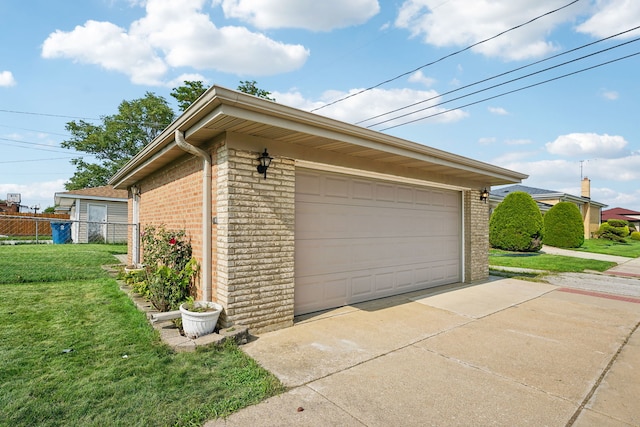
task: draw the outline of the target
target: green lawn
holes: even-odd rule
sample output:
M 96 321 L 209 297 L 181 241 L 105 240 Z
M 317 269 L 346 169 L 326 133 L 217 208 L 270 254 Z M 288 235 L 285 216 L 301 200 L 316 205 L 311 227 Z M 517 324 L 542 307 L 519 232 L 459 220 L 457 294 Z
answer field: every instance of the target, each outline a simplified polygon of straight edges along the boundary
M 589 252 L 621 256 L 633 258 L 640 257 L 640 241 L 637 241 L 629 239 L 627 243 L 620 243 L 602 239 L 587 239 L 580 248 L 576 248 L 575 250 Z
M 121 253 L 124 247 L 105 245 L 48 245 L 0 247 L 0 271 L 15 279 L 0 283 L 0 386 L 0 426 L 148 426 L 201 425 L 208 419 L 222 416 L 281 392 L 283 387 L 276 378 L 261 368 L 234 345 L 227 345 L 222 348 L 200 348 L 196 353 L 175 353 L 161 342 L 157 333 L 124 293 L 119 290 L 117 282 L 101 269 L 100 265 L 117 263 L 111 253 Z
M 489 255 L 489 265 L 498 267 L 501 266 L 523 268 L 542 270 L 557 272 L 582 272 L 586 270 L 604 271 L 616 265 L 617 263 L 563 256 L 535 253 L 527 253 L 511 252 L 494 249 L 491 249 Z

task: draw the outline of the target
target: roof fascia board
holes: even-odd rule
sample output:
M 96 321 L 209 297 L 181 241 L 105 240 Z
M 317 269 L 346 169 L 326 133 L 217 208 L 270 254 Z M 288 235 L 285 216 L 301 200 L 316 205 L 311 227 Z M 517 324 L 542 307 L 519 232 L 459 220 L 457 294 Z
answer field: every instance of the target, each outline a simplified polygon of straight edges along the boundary
M 523 174 L 452 154 L 447 153 L 419 144 L 349 125 L 358 130 L 367 131 L 360 135 L 355 132 L 341 132 L 337 130 L 312 124 L 266 114 L 250 110 L 242 109 L 235 106 L 222 104 L 215 113 L 260 123 L 268 124 L 303 133 L 389 153 L 427 162 L 434 164 L 486 175 L 510 181 L 526 179 L 528 175 Z M 371 138 L 371 133 L 375 134 L 375 138 Z M 327 120 L 323 116 L 316 117 Z M 387 138 L 380 138 L 381 135 Z

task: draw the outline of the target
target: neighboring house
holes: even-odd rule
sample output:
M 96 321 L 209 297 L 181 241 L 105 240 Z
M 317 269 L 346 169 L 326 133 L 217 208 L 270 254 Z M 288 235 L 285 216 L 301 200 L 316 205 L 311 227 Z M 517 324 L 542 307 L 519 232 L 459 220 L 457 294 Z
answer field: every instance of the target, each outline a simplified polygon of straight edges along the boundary
M 601 218 L 603 223 L 610 219 L 614 219 L 625 220 L 629 222 L 629 226 L 635 229 L 635 231 L 640 231 L 640 212 L 622 208 L 618 207 L 602 211 Z
M 19 204 L 7 202 L 8 201 L 0 201 L 0 213 L 7 213 L 5 214 L 18 213 L 19 211 Z
M 128 238 L 127 222 L 128 218 L 128 195 L 127 190 L 115 189 L 111 185 L 55 193 L 55 213 L 68 213 L 72 223 L 71 230 L 71 238 L 74 243 L 105 242 L 109 243 L 126 242 Z
M 220 319 L 222 326 L 245 324 L 255 331 L 266 331 L 293 325 L 293 316 L 450 283 L 467 282 L 488 278 L 488 205 L 480 199 L 481 191 L 489 186 L 521 182 L 526 175 L 214 85 L 110 180 L 116 189 L 129 190 L 129 222 L 139 223 L 143 232 L 146 225 L 164 224 L 167 229 L 185 229 L 191 239 L 194 255 L 200 264 L 197 298 L 216 301 L 225 307 Z M 129 254 L 131 264 L 140 261 L 139 235 L 130 237 Z M 272 160 L 266 172 L 256 169 L 265 151 Z
M 561 192 L 530 187 L 522 185 L 514 185 L 491 190 L 491 200 L 493 208 L 510 193 L 520 191 L 527 193 L 536 201 L 544 214 L 552 206 L 560 202 L 565 201 L 574 203 L 579 209 L 583 217 L 584 233 L 585 239 L 590 239 L 600 226 L 601 210 L 608 205 L 591 200 L 590 195 L 590 180 L 585 177 L 581 183 L 581 196 L 577 196 Z

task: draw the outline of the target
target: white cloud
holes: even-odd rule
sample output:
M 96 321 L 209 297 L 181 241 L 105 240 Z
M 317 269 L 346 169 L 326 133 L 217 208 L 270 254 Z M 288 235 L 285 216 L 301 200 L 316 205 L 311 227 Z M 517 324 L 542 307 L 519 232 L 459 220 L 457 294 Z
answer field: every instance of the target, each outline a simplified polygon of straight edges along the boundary
M 621 31 L 637 26 L 640 21 L 640 3 L 636 0 L 601 0 L 596 2 L 595 7 L 595 13 L 587 20 L 576 28 L 578 32 L 585 33 L 597 38 L 606 37 Z M 637 35 L 634 31 L 619 37 L 624 38 L 636 37 Z
M 614 159 L 601 159 L 593 160 L 583 164 L 582 174 L 591 180 L 591 198 L 612 207 L 619 206 L 635 209 L 640 209 L 640 190 L 628 191 L 621 191 L 616 188 L 616 182 L 621 187 L 625 187 L 625 183 L 634 182 L 640 179 L 640 155 L 630 155 Z M 581 169 L 579 161 L 559 160 L 542 160 L 529 162 L 525 161 L 526 156 L 510 158 L 506 156 L 502 159 L 495 159 L 492 163 L 509 169 L 528 174 L 529 178 L 522 184 L 529 186 L 565 192 L 576 195 L 580 195 L 580 177 Z
M 516 2 L 509 0 L 478 0 L 465 3 L 463 7 L 457 2 L 442 2 L 442 0 L 406 0 L 401 6 L 395 23 L 397 27 L 406 29 L 415 37 L 422 37 L 424 42 L 438 47 L 465 47 L 498 34 L 567 3 L 563 0 L 557 0 L 541 2 L 537 0 L 523 0 Z M 490 57 L 498 57 L 510 60 L 520 60 L 541 57 L 559 48 L 545 38 L 557 26 L 572 19 L 586 7 L 578 4 L 538 20 L 502 36 L 474 47 L 474 51 Z
M 17 83 L 11 71 L 1 71 L 0 74 L 0 87 L 8 87 L 16 85 Z
M 627 142 L 622 136 L 618 136 L 605 134 L 601 135 L 593 133 L 571 133 L 573 134 L 561 135 L 552 142 L 546 143 L 545 146 L 549 153 L 564 156 L 578 158 L 590 157 L 601 158 L 613 158 L 628 155 Z
M 302 66 L 310 54 L 302 45 L 286 44 L 273 40 L 262 34 L 253 32 L 243 27 L 216 27 L 207 14 L 202 12 L 204 0 L 176 0 L 169 2 L 161 0 L 149 0 L 146 4 L 146 16 L 132 23 L 128 31 L 109 22 L 88 21 L 68 32 L 59 30 L 49 35 L 43 44 L 42 56 L 46 58 L 68 58 L 78 62 L 92 64 L 128 75 L 134 84 L 167 85 L 165 76 L 172 67 L 192 67 L 199 70 L 208 69 L 243 75 L 268 75 L 291 71 Z
M 601 94 L 604 99 L 611 100 L 617 100 L 619 97 L 619 93 L 615 91 L 605 90 L 604 89 L 601 93 Z
M 436 80 L 427 76 L 425 76 L 421 70 L 419 70 L 414 73 L 408 78 L 408 81 L 414 83 L 418 83 L 422 84 L 427 87 L 429 87 L 433 85 L 436 81 Z
M 334 105 L 318 110 L 316 113 L 351 123 L 359 122 L 428 98 L 436 98 L 429 102 L 417 108 L 423 108 L 428 105 L 432 105 L 438 102 L 438 93 L 432 90 L 424 91 L 408 89 L 383 89 L 377 88 L 347 99 Z M 309 100 L 297 91 L 285 93 L 274 92 L 273 96 L 280 103 L 305 110 L 311 110 L 322 106 L 332 101 L 360 92 L 363 89 L 352 89 L 348 92 L 336 91 L 326 91 L 319 100 Z M 378 130 L 427 116 L 446 111 L 446 109 L 436 107 L 381 124 L 373 128 Z M 458 121 L 469 115 L 461 110 L 453 110 L 445 114 L 441 114 L 420 122 L 432 122 L 445 123 Z M 400 111 L 394 114 L 367 121 L 359 125 L 366 127 L 401 114 L 406 114 L 410 109 L 406 111 Z
M 27 206 L 39 205 L 41 209 L 54 205 L 54 193 L 59 192 L 66 191 L 64 187 L 65 179 L 58 179 L 58 180 L 43 182 L 34 182 L 27 184 L 0 183 L 0 198 L 4 198 L 7 193 L 19 193 L 21 196 L 21 204 Z
M 488 107 L 488 111 L 493 114 L 498 115 L 507 115 L 509 114 L 507 110 L 501 107 Z
M 226 17 L 239 19 L 261 29 L 288 28 L 297 28 L 315 31 L 329 31 L 333 29 L 362 24 L 378 13 L 380 8 L 377 0 L 325 0 L 321 1 L 313 0 L 214 0 L 214 4 L 220 4 Z
M 481 137 L 480 139 L 479 137 L 478 143 L 482 145 L 488 145 L 496 142 L 498 140 L 494 137 Z

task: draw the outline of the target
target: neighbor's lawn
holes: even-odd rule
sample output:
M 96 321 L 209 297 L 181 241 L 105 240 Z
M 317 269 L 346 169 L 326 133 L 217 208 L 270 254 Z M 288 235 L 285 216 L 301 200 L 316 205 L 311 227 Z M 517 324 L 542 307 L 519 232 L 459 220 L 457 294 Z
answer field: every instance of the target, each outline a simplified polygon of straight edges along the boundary
M 491 249 L 489 253 L 489 266 L 502 266 L 552 271 L 555 272 L 580 272 L 587 270 L 604 271 L 616 265 L 614 262 L 609 262 L 546 254 L 534 253 L 509 252 L 495 249 Z
M 628 243 L 620 243 L 602 239 L 587 239 L 580 248 L 574 249 L 581 251 L 628 257 L 633 258 L 640 257 L 640 241 L 628 239 Z
M 161 342 L 157 333 L 147 322 L 144 314 L 137 310 L 126 295 L 118 289 L 117 283 L 100 269 L 100 264 L 116 262 L 110 253 L 115 247 L 94 245 L 51 245 L 30 248 L 16 247 L 0 248 L 0 271 L 5 271 L 9 265 L 13 273 L 23 279 L 38 278 L 43 282 L 0 283 L 0 425 L 15 426 L 119 426 L 143 426 L 200 425 L 207 419 L 225 415 L 282 391 L 283 387 L 276 378 L 261 368 L 234 345 L 228 345 L 223 348 L 205 348 L 193 353 L 175 353 Z M 57 266 L 43 261 L 52 257 L 59 263 L 61 254 L 66 254 L 65 267 L 79 277 L 94 277 L 86 280 L 46 281 L 49 274 L 56 276 Z M 84 251 L 91 251 L 91 257 L 77 256 Z M 73 259 L 82 259 L 82 265 L 74 265 Z M 14 258 L 22 258 L 24 262 L 15 262 Z
M 50 282 L 54 281 L 84 279 L 96 277 L 100 277 L 104 272 L 100 265 L 111 264 L 117 264 L 118 260 L 113 257 L 114 254 L 127 254 L 127 245 L 69 244 L 63 245 L 18 245 L 14 246 L 6 245 L 0 246 L 0 283 Z

